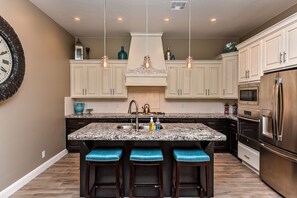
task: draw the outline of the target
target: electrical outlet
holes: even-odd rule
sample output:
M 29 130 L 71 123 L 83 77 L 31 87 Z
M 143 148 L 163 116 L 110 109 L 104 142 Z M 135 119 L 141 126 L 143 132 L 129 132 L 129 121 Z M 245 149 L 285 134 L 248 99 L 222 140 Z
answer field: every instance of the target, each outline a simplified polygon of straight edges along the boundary
M 45 159 L 45 150 L 43 150 L 41 154 L 43 159 L 44 157 Z

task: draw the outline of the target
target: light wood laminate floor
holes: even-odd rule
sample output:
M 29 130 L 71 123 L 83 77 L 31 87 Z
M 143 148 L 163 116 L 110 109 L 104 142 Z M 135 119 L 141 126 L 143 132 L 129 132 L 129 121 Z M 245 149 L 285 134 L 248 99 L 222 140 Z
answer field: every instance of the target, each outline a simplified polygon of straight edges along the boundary
M 215 197 L 224 198 L 279 198 L 280 196 L 261 181 L 257 175 L 246 167 L 236 158 L 230 154 L 226 153 L 221 153 L 219 154 L 215 154 L 215 169 L 214 176 L 215 174 L 214 185 Z M 67 154 L 67 155 L 33 180 L 13 195 L 12 198 L 62 198 L 75 198 L 79 197 L 79 154 Z

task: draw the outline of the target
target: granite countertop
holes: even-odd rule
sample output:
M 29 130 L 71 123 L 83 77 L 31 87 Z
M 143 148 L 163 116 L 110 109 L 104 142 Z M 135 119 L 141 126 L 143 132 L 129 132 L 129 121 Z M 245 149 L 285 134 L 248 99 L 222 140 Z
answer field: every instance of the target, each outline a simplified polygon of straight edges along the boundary
M 68 135 L 68 140 L 91 140 L 114 141 L 226 141 L 226 137 L 225 135 L 202 124 L 198 123 L 162 123 L 163 128 L 160 132 L 152 131 L 141 129 L 137 132 L 133 129 L 117 129 L 117 126 L 122 124 L 116 123 L 92 123 Z M 127 125 L 126 123 L 121 125 Z
M 166 118 L 224 118 L 231 119 L 237 121 L 237 117 L 231 114 L 226 115 L 222 113 L 167 113 L 164 115 L 160 114 L 158 115 L 154 114 L 153 116 L 155 117 Z M 90 114 L 76 115 L 74 114 L 70 115 L 64 117 L 66 118 L 134 118 L 135 116 L 135 114 L 122 113 L 92 113 L 94 114 Z M 141 118 L 148 118 L 152 115 L 148 114 L 144 114 L 140 113 L 139 116 Z

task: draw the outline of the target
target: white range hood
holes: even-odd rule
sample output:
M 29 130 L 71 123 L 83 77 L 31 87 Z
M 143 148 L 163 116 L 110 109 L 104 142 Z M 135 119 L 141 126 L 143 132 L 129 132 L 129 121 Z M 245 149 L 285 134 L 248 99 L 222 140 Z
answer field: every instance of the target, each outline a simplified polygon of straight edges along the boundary
M 162 38 L 162 33 L 148 33 L 148 55 L 150 56 L 151 62 L 152 67 L 149 69 L 145 69 L 143 65 L 144 58 L 147 54 L 146 53 L 146 33 L 131 33 L 131 42 L 130 46 L 128 63 L 126 73 L 126 86 L 167 86 L 167 74 L 164 57 L 162 41 L 161 36 Z

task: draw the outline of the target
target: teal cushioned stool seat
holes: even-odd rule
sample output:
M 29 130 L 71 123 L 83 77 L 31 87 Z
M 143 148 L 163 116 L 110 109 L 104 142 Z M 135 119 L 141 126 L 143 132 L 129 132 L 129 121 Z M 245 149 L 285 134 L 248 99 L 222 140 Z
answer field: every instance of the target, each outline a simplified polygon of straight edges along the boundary
M 106 162 L 119 161 L 122 155 L 122 149 L 120 148 L 103 148 L 101 149 L 95 149 L 91 151 L 91 152 L 86 155 L 85 160 L 87 161 L 102 162 Z
M 163 155 L 161 149 L 147 149 L 133 148 L 130 155 L 130 160 L 133 161 L 147 162 L 154 161 L 163 161 Z
M 210 157 L 202 150 L 196 149 L 174 149 L 173 152 L 174 158 L 179 162 L 201 162 L 210 161 Z

